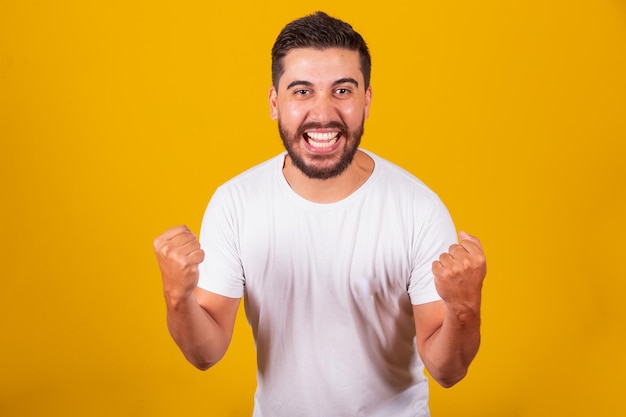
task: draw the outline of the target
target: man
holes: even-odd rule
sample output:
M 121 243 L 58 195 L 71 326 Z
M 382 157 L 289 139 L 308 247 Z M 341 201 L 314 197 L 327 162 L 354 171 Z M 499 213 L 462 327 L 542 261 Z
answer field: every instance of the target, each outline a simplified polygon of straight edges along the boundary
M 278 36 L 272 51 L 272 83 L 269 95 L 271 117 L 277 121 L 286 152 L 245 172 L 219 187 L 209 202 L 203 221 L 199 242 L 186 226 L 173 227 L 155 240 L 154 245 L 163 278 L 169 331 L 187 359 L 198 368 L 206 370 L 222 358 L 230 342 L 240 299 L 244 297 L 247 317 L 256 340 L 258 369 L 253 416 L 428 416 L 428 385 L 423 366 L 444 387 L 452 386 L 464 377 L 479 347 L 481 290 L 486 270 L 484 254 L 478 239 L 461 232 L 459 241 L 447 210 L 435 194 L 411 174 L 359 147 L 372 96 L 369 52 L 363 39 L 347 24 L 320 12 L 289 23 Z

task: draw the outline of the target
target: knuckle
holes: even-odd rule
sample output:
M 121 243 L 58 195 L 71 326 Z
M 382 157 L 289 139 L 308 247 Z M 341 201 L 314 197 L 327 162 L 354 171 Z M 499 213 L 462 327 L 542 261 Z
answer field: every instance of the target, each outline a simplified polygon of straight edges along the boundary
M 160 248 L 159 253 L 163 258 L 167 258 L 171 257 L 172 249 L 172 245 L 168 243 L 163 245 Z
M 449 270 L 450 272 L 450 276 L 456 276 L 463 273 L 465 269 L 460 265 L 458 263 L 454 263 L 450 266 Z

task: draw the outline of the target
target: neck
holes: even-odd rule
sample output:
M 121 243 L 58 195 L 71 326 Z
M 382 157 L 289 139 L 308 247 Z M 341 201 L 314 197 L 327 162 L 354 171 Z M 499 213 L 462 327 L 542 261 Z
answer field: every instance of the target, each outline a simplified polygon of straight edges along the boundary
M 327 179 L 316 179 L 310 178 L 303 174 L 298 168 L 294 166 L 289 156 L 286 156 L 283 168 L 283 173 L 288 183 L 295 192 L 302 197 L 312 202 L 324 204 L 333 203 L 341 200 L 347 197 L 353 193 L 365 183 L 372 173 L 374 168 L 374 162 L 370 156 L 358 149 L 353 160 L 346 170 L 339 175 L 335 177 Z

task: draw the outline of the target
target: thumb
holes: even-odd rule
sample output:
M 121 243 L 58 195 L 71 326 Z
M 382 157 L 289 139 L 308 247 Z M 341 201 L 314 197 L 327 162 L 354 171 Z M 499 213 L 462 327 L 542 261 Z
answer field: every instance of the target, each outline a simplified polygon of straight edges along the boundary
M 482 246 L 479 239 L 476 237 L 470 235 L 464 231 L 460 231 L 458 235 L 460 241 L 465 240 L 467 240 L 476 244 L 480 247 L 482 247 Z

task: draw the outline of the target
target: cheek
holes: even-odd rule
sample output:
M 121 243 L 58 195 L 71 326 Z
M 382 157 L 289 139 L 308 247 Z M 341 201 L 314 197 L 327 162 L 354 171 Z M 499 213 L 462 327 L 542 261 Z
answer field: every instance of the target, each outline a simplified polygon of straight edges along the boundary
M 355 105 L 353 106 L 349 106 L 344 108 L 342 112 L 345 121 L 351 125 L 360 125 L 363 119 L 364 115 L 366 115 L 366 109 L 362 106 Z
M 300 125 L 302 122 L 306 113 L 301 106 L 295 105 L 287 104 L 282 106 L 281 107 L 280 115 L 281 121 L 285 124 L 293 124 Z

